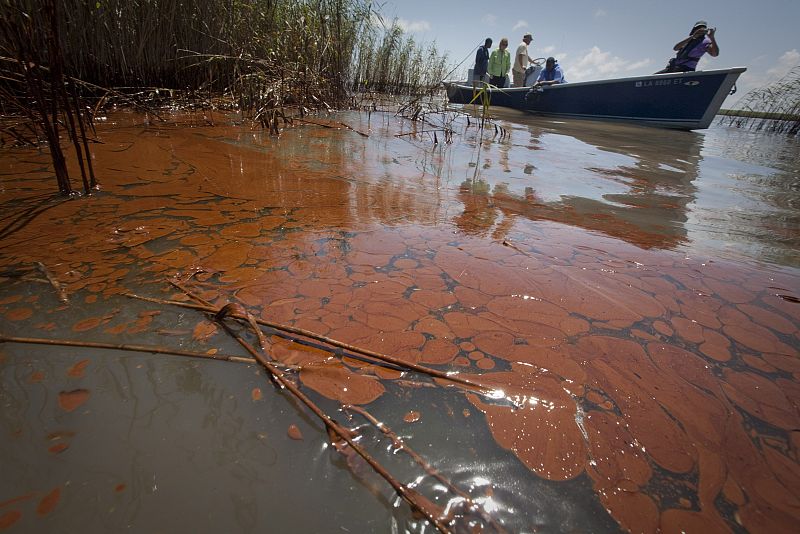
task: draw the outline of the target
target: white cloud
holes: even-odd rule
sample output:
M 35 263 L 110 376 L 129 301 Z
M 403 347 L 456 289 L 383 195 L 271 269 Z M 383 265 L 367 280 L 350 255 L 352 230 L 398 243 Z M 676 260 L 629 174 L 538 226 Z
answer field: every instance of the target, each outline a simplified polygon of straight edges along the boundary
M 723 107 L 737 107 L 740 100 L 747 95 L 750 91 L 763 85 L 763 79 L 761 75 L 757 75 L 747 70 L 746 72 L 742 73 L 736 82 L 736 87 L 737 91 L 735 96 L 729 96 L 726 101 Z
M 540 49 L 543 54 L 549 54 L 555 50 L 556 49 L 555 46 L 550 45 Z
M 650 65 L 651 61 L 648 57 L 644 59 L 637 62 L 630 63 L 625 69 L 625 71 L 635 71 L 643 68 Z
M 425 20 L 417 21 L 409 21 L 401 18 L 396 20 L 398 25 L 405 33 L 417 33 L 430 31 L 431 27 L 429 22 Z
M 791 50 L 787 51 L 779 58 L 777 63 L 767 70 L 767 74 L 772 78 L 778 79 L 788 73 L 792 68 L 800 64 L 800 53 L 796 48 Z
M 641 69 L 650 64 L 650 59 L 644 59 L 633 61 L 619 57 L 603 51 L 595 46 L 572 64 L 561 64 L 569 81 L 576 81 L 612 78 L 627 75 L 632 71 Z
M 497 16 L 492 14 L 486 14 L 481 20 L 483 23 L 491 27 L 495 27 L 497 20 Z
M 527 21 L 523 20 L 518 20 L 516 24 L 512 27 L 512 31 L 515 31 L 521 28 L 527 28 L 529 25 Z
M 800 52 L 795 48 L 784 53 L 765 70 L 759 70 L 758 67 L 752 68 L 748 68 L 747 72 L 742 73 L 736 83 L 737 89 L 736 96 L 728 98 L 733 103 L 726 102 L 724 107 L 737 107 L 742 99 L 751 91 L 757 89 L 765 87 L 771 83 L 776 81 L 788 73 L 790 69 L 800 64 Z M 769 64 L 770 58 L 763 56 L 759 56 L 751 62 L 754 65 Z
M 607 12 L 604 9 L 600 8 L 595 11 L 594 16 L 596 18 L 601 18 L 607 16 Z

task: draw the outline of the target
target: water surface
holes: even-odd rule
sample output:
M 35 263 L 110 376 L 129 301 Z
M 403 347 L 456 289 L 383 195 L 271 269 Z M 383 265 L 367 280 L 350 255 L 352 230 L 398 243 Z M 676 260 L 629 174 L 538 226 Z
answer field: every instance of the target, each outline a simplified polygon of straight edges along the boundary
M 188 300 L 173 280 L 219 307 L 234 301 L 262 319 L 294 326 L 392 357 L 399 363 L 387 364 L 332 349 L 323 343 L 269 334 L 269 353 L 319 406 L 360 436 L 359 442 L 400 481 L 423 496 L 451 529 L 526 532 L 778 531 L 791 529 L 800 517 L 798 307 L 798 141 L 715 126 L 705 132 L 679 132 L 582 121 L 552 121 L 502 111 L 484 131 L 462 110 L 428 115 L 426 125 L 387 113 L 342 113 L 286 128 L 278 138 L 223 117 L 184 116 L 164 125 L 120 112 L 100 124 L 94 152 L 101 193 L 65 202 L 47 198 L 55 186 L 45 152 L 5 148 L 0 169 L 0 281 L 0 334 L 168 346 L 205 353 L 247 355 L 211 317 L 178 306 L 133 300 L 127 293 Z M 1 421 L 0 525 L 23 532 L 47 529 L 186 531 L 432 531 L 360 458 L 331 446 L 322 424 L 285 391 L 276 391 L 257 365 L 105 350 L 0 344 Z M 492 390 L 484 395 L 403 368 L 405 362 L 461 374 Z M 366 417 L 381 421 L 425 462 L 421 466 Z M 58 279 L 67 303 L 45 278 Z M 253 343 L 256 338 L 242 326 L 232 326 Z

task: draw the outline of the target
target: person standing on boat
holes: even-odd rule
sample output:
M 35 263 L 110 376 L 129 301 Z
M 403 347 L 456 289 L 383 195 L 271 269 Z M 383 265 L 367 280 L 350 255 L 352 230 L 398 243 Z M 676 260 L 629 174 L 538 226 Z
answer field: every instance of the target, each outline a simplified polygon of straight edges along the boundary
M 502 38 L 499 44 L 499 49 L 492 52 L 489 60 L 488 71 L 490 77 L 490 84 L 500 88 L 505 87 L 508 73 L 511 66 L 511 61 L 510 52 L 507 50 L 508 46 L 508 38 Z
M 514 60 L 513 72 L 513 87 L 520 87 L 524 86 L 525 73 L 529 65 L 533 60 L 528 53 L 528 46 L 532 41 L 532 36 L 529 32 L 523 36 L 523 40 L 517 48 Z
M 719 53 L 719 48 L 715 38 L 715 28 L 708 28 L 706 22 L 701 20 L 695 23 L 687 38 L 677 43 L 673 48 L 677 53 L 676 57 L 669 60 L 668 66 L 655 74 L 681 72 L 691 72 L 695 71 L 697 64 L 701 57 L 706 53 L 713 57 L 717 57 Z
M 548 57 L 545 64 L 545 68 L 541 70 L 533 87 L 538 87 L 548 85 L 567 83 L 561 68 L 558 64 L 554 57 Z
M 488 75 L 487 75 L 490 56 L 489 50 L 491 47 L 493 42 L 491 38 L 486 38 L 484 45 L 478 47 L 475 59 L 475 65 L 473 71 L 473 84 L 488 82 Z

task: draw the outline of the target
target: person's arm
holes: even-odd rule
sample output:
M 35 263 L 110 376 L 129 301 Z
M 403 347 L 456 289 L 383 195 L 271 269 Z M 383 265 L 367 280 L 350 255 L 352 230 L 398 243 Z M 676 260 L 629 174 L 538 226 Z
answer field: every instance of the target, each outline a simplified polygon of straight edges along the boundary
M 551 83 L 545 80 L 544 79 L 545 73 L 545 69 L 542 69 L 539 73 L 537 77 L 537 79 L 533 86 L 534 87 L 539 87 L 543 85 L 548 85 Z
M 715 36 L 715 28 L 710 28 L 707 33 L 707 36 L 710 38 L 711 42 L 708 46 L 707 51 L 710 56 L 715 57 L 719 56 L 719 47 L 716 41 Z
M 683 40 L 677 43 L 673 48 L 674 51 L 679 51 L 691 40 L 693 36 L 690 35 L 690 36 Z

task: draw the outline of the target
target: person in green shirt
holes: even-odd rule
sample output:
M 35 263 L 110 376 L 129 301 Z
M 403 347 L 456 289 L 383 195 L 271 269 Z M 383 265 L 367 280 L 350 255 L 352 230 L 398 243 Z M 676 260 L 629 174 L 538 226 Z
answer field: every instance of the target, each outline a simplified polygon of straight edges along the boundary
M 499 48 L 492 52 L 489 60 L 488 73 L 490 76 L 490 84 L 500 88 L 505 87 L 508 73 L 511 66 L 510 52 L 507 50 L 508 46 L 508 38 L 502 38 L 499 44 Z

